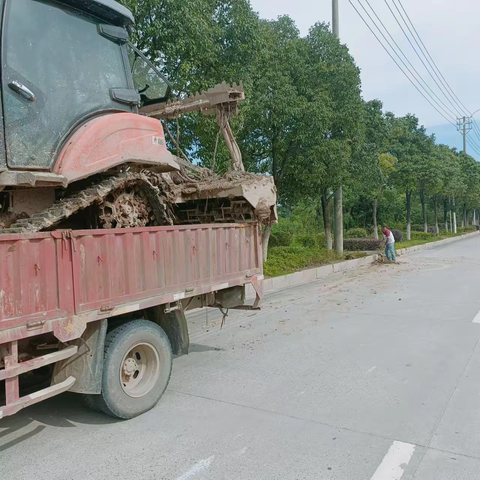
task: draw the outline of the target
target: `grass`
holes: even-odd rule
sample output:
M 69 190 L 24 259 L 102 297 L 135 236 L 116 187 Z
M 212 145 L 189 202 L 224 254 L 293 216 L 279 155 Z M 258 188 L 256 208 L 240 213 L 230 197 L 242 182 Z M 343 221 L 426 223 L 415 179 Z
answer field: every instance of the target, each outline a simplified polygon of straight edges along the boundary
M 312 268 L 345 260 L 363 257 L 367 254 L 360 252 L 347 252 L 342 256 L 338 256 L 335 252 L 320 248 L 310 248 L 298 246 L 292 246 L 288 247 L 273 247 L 269 248 L 268 259 L 264 264 L 264 273 L 266 277 L 275 277 L 292 273 L 308 268 Z
M 400 249 L 407 248 L 414 246 L 421 245 L 432 242 L 441 240 L 447 237 L 439 236 L 433 236 L 432 238 L 427 240 L 423 239 L 418 239 L 406 240 L 402 242 L 399 242 L 395 243 L 395 248 L 396 250 Z

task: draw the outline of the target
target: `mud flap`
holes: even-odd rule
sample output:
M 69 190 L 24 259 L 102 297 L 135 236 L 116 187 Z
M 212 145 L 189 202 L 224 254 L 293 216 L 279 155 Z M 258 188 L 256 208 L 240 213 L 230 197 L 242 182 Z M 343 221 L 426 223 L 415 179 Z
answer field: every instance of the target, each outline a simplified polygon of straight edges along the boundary
M 180 308 L 165 314 L 164 305 L 151 308 L 147 310 L 148 319 L 158 324 L 166 333 L 171 343 L 172 351 L 175 355 L 188 354 L 189 348 L 189 335 L 187 322 L 184 311 L 180 303 Z
M 56 385 L 64 381 L 70 377 L 74 377 L 76 380 L 70 391 L 77 393 L 88 394 L 101 394 L 102 377 L 104 358 L 104 348 L 108 322 L 105 319 L 87 324 L 87 328 L 81 338 L 70 342 L 68 344 L 78 346 L 78 352 L 72 357 L 60 362 L 56 363 L 52 379 L 52 385 Z

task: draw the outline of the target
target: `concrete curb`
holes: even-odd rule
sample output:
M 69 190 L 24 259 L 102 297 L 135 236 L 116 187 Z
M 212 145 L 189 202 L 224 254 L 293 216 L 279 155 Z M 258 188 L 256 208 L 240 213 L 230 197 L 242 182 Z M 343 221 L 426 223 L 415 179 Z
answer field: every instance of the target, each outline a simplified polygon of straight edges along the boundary
M 264 293 L 267 293 L 280 290 L 285 289 L 291 286 L 305 284 L 331 275 L 336 273 L 350 271 L 366 265 L 374 263 L 380 256 L 378 253 L 357 259 L 344 261 L 315 268 L 300 271 L 287 275 L 265 279 L 263 282 L 263 287 Z M 420 251 L 434 248 L 476 235 L 480 235 L 480 231 L 468 233 L 460 236 L 445 239 L 421 245 L 400 249 L 395 252 L 399 256 L 406 255 Z M 246 285 L 246 294 L 247 298 L 253 298 L 255 294 L 252 284 Z
M 263 287 L 264 293 L 285 289 L 291 286 L 307 283 L 321 279 L 336 273 L 353 270 L 366 265 L 371 264 L 378 260 L 379 256 L 378 253 L 357 259 L 349 260 L 337 263 L 300 271 L 287 275 L 265 279 L 263 282 Z M 246 287 L 246 294 L 247 298 L 251 298 L 255 296 L 253 286 L 249 283 Z

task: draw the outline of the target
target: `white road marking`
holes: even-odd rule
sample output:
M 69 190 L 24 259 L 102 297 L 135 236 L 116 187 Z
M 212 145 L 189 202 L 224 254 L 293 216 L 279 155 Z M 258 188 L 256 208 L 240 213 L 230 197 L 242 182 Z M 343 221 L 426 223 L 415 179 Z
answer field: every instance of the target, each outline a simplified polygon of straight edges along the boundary
M 400 480 L 404 473 L 404 469 L 410 461 L 415 449 L 415 445 L 396 441 L 394 441 L 381 463 L 370 480 Z
M 479 311 L 473 320 L 472 323 L 480 323 L 480 311 Z
M 297 396 L 301 396 L 306 393 L 305 392 L 305 391 L 300 392 Z
M 372 373 L 377 367 L 375 366 L 371 368 L 367 371 L 367 374 Z
M 186 480 L 195 476 L 198 474 L 202 473 L 208 469 L 213 461 L 215 457 L 216 456 L 212 456 L 208 458 L 201 460 L 198 462 L 189 470 L 180 477 L 177 478 L 177 480 Z

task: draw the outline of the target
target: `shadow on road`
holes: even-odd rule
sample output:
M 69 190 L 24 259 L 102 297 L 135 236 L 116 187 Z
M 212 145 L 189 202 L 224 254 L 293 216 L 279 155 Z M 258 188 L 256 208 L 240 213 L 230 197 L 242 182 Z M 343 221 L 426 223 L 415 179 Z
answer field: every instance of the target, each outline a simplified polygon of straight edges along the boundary
M 15 415 L 0 420 L 0 453 L 33 437 L 49 427 L 64 428 L 75 428 L 76 424 L 91 425 L 107 425 L 125 421 L 125 420 L 116 419 L 90 409 L 84 404 L 81 395 L 67 392 L 25 409 Z M 189 353 L 199 353 L 224 350 L 220 348 L 197 344 L 191 344 Z
M 0 453 L 40 433 L 48 427 L 75 428 L 77 423 L 91 425 L 99 425 L 116 423 L 122 421 L 88 409 L 83 403 L 82 399 L 79 395 L 67 392 L 25 409 L 13 416 L 0 420 Z M 24 429 L 27 433 L 21 433 Z

